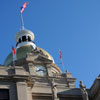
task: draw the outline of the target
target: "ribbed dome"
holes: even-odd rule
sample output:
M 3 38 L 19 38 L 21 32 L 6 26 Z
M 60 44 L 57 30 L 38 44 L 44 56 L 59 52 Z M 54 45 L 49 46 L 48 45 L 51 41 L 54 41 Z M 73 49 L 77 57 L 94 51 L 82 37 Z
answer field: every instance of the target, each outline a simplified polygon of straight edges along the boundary
M 17 49 L 16 52 L 16 59 L 18 60 L 24 58 L 26 58 L 27 54 L 28 53 L 32 52 L 33 48 L 34 49 L 31 45 L 26 45 L 28 46 L 23 46 Z M 7 66 L 13 61 L 13 58 L 12 51 L 7 57 L 5 61 L 4 60 L 4 65 Z M 48 59 L 52 60 L 54 63 L 54 61 L 51 55 L 47 52 L 41 48 L 37 47 L 37 49 L 42 51 L 44 54 L 48 56 Z

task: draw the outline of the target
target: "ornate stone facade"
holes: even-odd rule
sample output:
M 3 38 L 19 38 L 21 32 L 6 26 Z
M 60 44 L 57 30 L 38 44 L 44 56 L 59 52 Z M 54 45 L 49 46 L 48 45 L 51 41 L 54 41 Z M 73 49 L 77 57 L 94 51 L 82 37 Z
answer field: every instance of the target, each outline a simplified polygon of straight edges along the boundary
M 75 88 L 75 84 L 74 84 L 76 80 L 75 78 L 72 78 L 72 74 L 68 72 L 67 72 L 64 74 L 61 73 L 59 68 L 57 68 L 57 65 L 52 62 L 53 61 L 48 60 L 46 56 L 45 56 L 39 52 L 33 56 L 34 55 L 30 53 L 26 58 L 20 60 L 15 62 L 15 66 L 12 66 L 12 64 L 7 66 L 0 66 L 0 88 L 3 89 L 8 89 L 9 91 L 9 100 L 86 100 L 82 98 L 82 94 L 81 89 L 85 88 L 83 87 L 85 86 L 80 85 L 81 88 Z M 93 85 L 90 89 L 84 90 L 87 91 L 89 96 L 89 100 L 100 100 L 100 77 L 97 77 Z M 36 75 L 38 74 L 34 73 L 34 69 L 37 64 L 40 65 L 44 65 L 45 69 L 46 67 L 47 74 L 43 76 L 42 74 L 40 75 Z M 58 70 L 59 73 L 54 74 L 52 71 L 53 70 L 52 67 L 56 70 Z M 53 80 L 52 82 L 50 81 Z

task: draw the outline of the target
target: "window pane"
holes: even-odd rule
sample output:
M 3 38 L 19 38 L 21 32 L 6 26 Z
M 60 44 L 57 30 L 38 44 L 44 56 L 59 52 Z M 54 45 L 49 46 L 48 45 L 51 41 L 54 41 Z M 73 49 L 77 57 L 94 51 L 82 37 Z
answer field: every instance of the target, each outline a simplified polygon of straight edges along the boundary
M 22 36 L 22 40 L 23 42 L 26 41 L 26 36 Z
M 9 100 L 9 90 L 7 89 L 0 89 L 0 100 Z
M 21 39 L 19 37 L 19 43 L 21 43 Z
M 28 35 L 28 41 L 31 41 L 31 39 Z

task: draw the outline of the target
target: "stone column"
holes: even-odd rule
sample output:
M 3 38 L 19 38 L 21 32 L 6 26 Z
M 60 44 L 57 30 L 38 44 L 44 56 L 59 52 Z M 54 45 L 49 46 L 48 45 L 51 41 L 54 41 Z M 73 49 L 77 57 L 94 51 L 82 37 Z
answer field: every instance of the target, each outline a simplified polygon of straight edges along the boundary
M 27 90 L 26 83 L 24 82 L 18 82 L 16 83 L 17 91 L 17 96 L 18 100 L 28 100 L 27 94 Z
M 32 90 L 29 86 L 27 90 L 28 96 L 28 100 L 33 100 L 32 97 Z
M 47 64 L 46 66 L 47 68 L 48 76 L 53 76 L 52 71 L 51 73 L 51 68 L 50 64 Z

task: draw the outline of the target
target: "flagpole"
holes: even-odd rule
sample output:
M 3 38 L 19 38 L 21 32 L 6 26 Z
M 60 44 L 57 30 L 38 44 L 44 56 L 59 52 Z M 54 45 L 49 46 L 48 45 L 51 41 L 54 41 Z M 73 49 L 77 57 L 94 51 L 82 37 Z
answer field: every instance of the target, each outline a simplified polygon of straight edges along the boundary
M 64 63 L 63 64 L 62 53 L 60 49 L 59 50 L 60 58 L 63 69 L 64 73 L 65 72 Z
M 13 66 L 15 66 L 15 62 L 14 55 L 13 56 Z
M 63 64 L 63 59 L 61 59 L 62 66 L 63 68 L 64 73 L 65 72 L 64 63 Z
M 23 31 L 24 29 L 24 25 L 22 13 L 20 11 L 21 21 L 21 25 Z
M 21 21 L 22 30 L 24 30 L 24 25 L 22 13 L 24 12 L 24 10 L 29 3 L 27 2 L 26 2 L 20 7 L 20 11 Z

